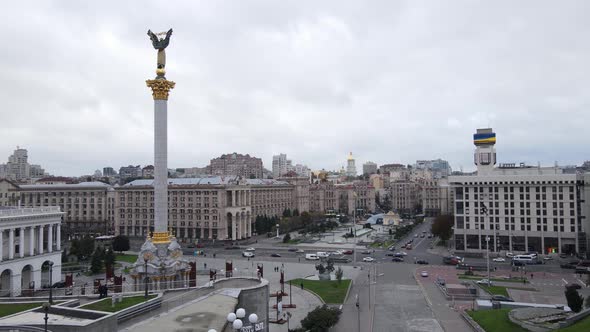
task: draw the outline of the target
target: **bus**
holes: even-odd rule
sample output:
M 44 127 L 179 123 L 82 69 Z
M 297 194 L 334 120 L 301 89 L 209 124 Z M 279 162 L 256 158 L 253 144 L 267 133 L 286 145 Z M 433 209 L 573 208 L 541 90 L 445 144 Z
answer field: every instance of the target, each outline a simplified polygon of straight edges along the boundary
M 537 257 L 536 255 L 532 255 L 528 254 L 530 255 L 517 255 L 513 257 L 512 258 L 512 262 L 519 262 L 527 264 L 537 264 Z

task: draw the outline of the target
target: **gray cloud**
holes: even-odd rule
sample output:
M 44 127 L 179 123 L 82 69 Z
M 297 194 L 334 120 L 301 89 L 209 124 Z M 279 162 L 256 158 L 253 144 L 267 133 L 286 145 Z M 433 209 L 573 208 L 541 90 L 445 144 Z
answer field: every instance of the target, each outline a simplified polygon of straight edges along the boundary
M 498 158 L 504 162 L 579 163 L 586 159 L 590 138 L 584 130 L 590 120 L 588 87 L 589 27 L 587 2 L 503 1 L 425 2 L 289 1 L 141 2 L 103 1 L 99 3 L 40 1 L 11 3 L 0 15 L 3 33 L 0 123 L 0 160 L 5 159 L 17 145 L 28 147 L 31 162 L 41 164 L 50 172 L 62 175 L 86 174 L 104 166 L 152 163 L 153 104 L 144 80 L 154 76 L 155 53 L 145 33 L 148 28 L 158 31 L 173 27 L 175 31 L 168 51 L 168 78 L 178 82 L 169 99 L 169 166 L 174 167 L 202 166 L 220 154 L 234 151 L 259 156 L 269 168 L 272 154 L 283 152 L 296 161 L 317 168 L 340 168 L 350 150 L 356 155 L 359 164 L 365 161 L 410 163 L 417 159 L 445 157 L 456 168 L 472 169 L 472 133 L 479 127 L 492 126 L 498 134 Z

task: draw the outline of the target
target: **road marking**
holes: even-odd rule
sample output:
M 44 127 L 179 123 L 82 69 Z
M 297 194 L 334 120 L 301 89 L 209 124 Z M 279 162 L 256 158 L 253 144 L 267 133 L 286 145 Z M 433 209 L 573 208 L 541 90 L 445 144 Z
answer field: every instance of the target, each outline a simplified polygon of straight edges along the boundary
M 575 279 L 578 281 L 583 285 L 585 286 L 583 287 L 588 287 L 585 282 L 584 282 L 581 280 L 577 278 Z
M 565 285 L 566 284 L 568 283 L 563 277 L 562 280 Z

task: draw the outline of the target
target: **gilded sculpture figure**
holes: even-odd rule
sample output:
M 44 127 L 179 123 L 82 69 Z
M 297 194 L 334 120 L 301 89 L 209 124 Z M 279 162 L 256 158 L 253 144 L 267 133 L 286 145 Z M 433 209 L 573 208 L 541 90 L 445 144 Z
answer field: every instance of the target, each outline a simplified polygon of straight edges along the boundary
M 169 29 L 166 33 L 154 33 L 149 29 L 147 33 L 150 38 L 152 42 L 153 47 L 158 50 L 157 63 L 157 68 L 158 76 L 164 76 L 165 72 L 166 58 L 165 49 L 169 44 L 170 38 L 172 34 L 173 30 Z M 164 38 L 157 37 L 165 34 Z

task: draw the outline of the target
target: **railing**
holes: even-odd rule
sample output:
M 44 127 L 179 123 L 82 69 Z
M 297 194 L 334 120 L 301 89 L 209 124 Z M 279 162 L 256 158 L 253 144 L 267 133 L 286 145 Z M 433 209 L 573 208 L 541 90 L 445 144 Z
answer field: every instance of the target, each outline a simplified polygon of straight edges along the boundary
M 0 217 L 16 216 L 25 215 L 35 214 L 48 213 L 60 213 L 61 211 L 60 206 L 49 206 L 47 207 L 42 207 L 24 208 L 4 209 L 0 210 Z
M 21 332 L 51 332 L 51 330 L 46 329 L 38 327 L 21 325 L 2 325 L 4 326 L 0 326 L 0 331 Z

